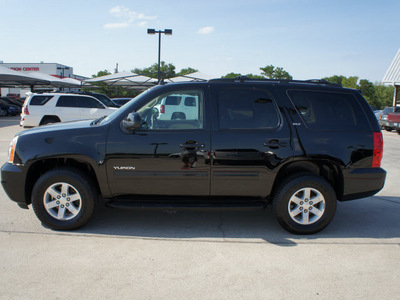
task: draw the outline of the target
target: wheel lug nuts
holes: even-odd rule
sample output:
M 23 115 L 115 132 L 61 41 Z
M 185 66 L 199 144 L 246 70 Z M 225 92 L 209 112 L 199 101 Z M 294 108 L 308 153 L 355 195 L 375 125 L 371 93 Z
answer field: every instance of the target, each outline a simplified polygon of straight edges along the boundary
M 303 210 L 303 207 L 298 208 L 301 210 Z
M 312 210 L 312 207 L 309 207 L 309 210 Z
M 308 199 L 306 197 L 305 202 L 308 202 Z
M 61 197 L 62 196 L 57 196 L 57 199 L 60 199 Z
M 61 208 L 64 208 L 64 205 L 61 205 Z
M 308 203 L 311 205 L 313 205 L 313 202 L 311 201 Z
M 69 203 L 66 203 L 66 206 L 69 206 Z
M 303 205 L 305 203 L 302 201 L 301 200 L 300 205 Z
M 307 213 L 308 211 L 309 210 L 305 209 L 304 212 Z
M 62 197 L 66 197 L 66 194 L 62 194 Z
M 70 198 L 68 196 L 67 201 L 70 201 Z

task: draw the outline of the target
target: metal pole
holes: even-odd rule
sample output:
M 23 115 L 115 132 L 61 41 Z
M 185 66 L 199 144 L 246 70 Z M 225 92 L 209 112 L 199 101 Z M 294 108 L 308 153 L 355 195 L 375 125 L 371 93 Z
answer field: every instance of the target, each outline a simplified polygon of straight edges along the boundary
M 161 47 L 161 31 L 158 32 L 159 36 L 158 58 L 158 84 L 162 83 L 161 82 L 161 76 L 160 63 Z

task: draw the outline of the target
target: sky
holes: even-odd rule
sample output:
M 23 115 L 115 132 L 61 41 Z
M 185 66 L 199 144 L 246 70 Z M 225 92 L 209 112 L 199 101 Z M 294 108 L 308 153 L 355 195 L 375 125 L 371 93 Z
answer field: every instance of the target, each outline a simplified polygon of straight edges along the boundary
M 75 74 L 89 77 L 101 70 L 107 70 L 113 73 L 117 62 L 121 71 L 129 71 L 135 68 L 146 68 L 158 61 L 158 35 L 147 35 L 147 28 L 153 28 L 157 30 L 173 29 L 172 36 L 161 35 L 161 60 L 175 65 L 177 72 L 186 67 L 191 67 L 211 76 L 219 77 L 231 72 L 246 74 L 260 74 L 260 67 L 271 65 L 285 69 L 296 79 L 315 79 L 334 75 L 355 76 L 375 82 L 381 81 L 400 46 L 399 34 L 400 28 L 400 1 L 379 0 L 375 1 L 341 0 L 332 1 L 320 0 L 211 0 L 192 1 L 166 0 L 137 1 L 91 0 L 48 1 L 44 0 L 0 0 L 0 61 L 7 63 L 59 63 L 73 67 Z

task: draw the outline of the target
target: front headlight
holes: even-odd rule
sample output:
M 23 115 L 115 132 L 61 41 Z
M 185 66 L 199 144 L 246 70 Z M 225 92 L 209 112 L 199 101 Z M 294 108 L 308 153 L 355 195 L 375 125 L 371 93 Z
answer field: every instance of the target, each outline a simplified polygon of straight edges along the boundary
M 14 137 L 10 144 L 8 155 L 8 162 L 10 163 L 14 163 L 15 150 L 18 138 L 18 136 Z

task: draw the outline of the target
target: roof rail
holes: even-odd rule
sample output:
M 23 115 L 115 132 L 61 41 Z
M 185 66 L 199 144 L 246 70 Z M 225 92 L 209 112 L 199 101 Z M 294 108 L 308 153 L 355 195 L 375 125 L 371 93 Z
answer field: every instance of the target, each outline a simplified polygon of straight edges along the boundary
M 336 83 L 332 83 L 326 80 L 322 79 L 297 80 L 279 79 L 256 79 L 250 78 L 246 76 L 238 76 L 234 78 L 224 78 L 210 79 L 209 82 L 265 82 L 286 83 L 291 83 L 310 84 L 314 84 L 330 86 L 335 87 L 342 87 L 342 85 Z

